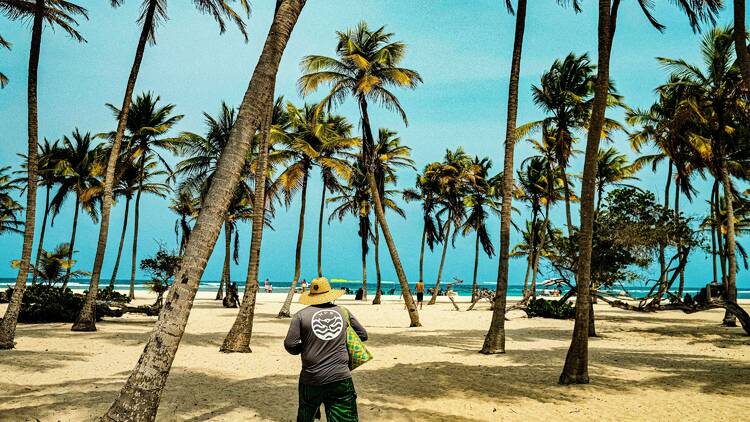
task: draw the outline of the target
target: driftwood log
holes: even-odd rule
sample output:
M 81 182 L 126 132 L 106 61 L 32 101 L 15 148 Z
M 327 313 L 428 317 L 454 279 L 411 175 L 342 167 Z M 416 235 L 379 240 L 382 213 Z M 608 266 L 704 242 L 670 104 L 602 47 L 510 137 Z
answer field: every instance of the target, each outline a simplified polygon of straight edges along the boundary
M 160 311 L 159 307 L 152 305 L 130 306 L 126 304 L 117 302 L 97 301 L 97 313 L 103 316 L 110 317 L 120 317 L 127 313 L 133 313 L 144 314 L 148 316 L 158 316 Z

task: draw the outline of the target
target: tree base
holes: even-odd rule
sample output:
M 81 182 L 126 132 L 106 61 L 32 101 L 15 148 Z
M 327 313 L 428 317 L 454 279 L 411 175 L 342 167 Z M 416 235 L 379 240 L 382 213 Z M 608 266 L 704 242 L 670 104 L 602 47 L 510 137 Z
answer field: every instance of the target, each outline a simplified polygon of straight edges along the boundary
M 71 327 L 71 331 L 78 332 L 93 332 L 97 331 L 96 324 L 92 321 L 78 321 Z
M 0 350 L 11 350 L 15 348 L 15 343 L 12 339 L 11 341 L 0 341 Z
M 410 323 L 409 329 L 410 328 L 417 327 L 422 327 L 422 324 L 419 322 L 414 322 Z
M 480 354 L 489 355 L 500 354 L 504 354 L 506 353 L 505 349 L 501 348 L 487 348 L 483 347 L 479 352 Z
M 220 352 L 225 353 L 252 353 L 252 351 L 250 347 L 249 346 L 229 347 L 222 346 L 219 350 Z
M 588 376 L 571 376 L 565 373 L 562 373 L 558 381 L 558 384 L 563 385 L 586 384 L 590 381 Z
M 282 311 L 278 313 L 277 318 L 291 318 L 291 314 L 288 312 Z

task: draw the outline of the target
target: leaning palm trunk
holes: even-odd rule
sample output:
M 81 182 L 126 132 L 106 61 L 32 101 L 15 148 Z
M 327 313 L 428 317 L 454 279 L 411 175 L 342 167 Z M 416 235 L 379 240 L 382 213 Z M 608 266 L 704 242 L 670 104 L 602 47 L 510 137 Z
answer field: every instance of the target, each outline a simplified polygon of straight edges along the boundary
M 100 276 L 107 244 L 111 207 L 113 200 L 113 190 L 115 179 L 115 169 L 126 127 L 129 110 L 145 47 L 148 40 L 153 23 L 157 1 L 150 1 L 143 20 L 143 25 L 136 50 L 133 63 L 126 87 L 115 135 L 108 158 L 104 182 L 101 211 L 101 221 L 97 244 L 97 248 L 95 256 L 87 298 L 83 308 L 72 328 L 73 331 L 96 331 L 94 312 Z
M 186 325 L 205 266 L 218 237 L 231 197 L 237 186 L 250 146 L 251 140 L 260 125 L 265 122 L 273 102 L 275 80 L 279 62 L 292 30 L 304 5 L 305 0 L 277 0 L 276 11 L 264 47 L 241 105 L 227 144 L 219 160 L 214 178 L 190 238 L 180 267 L 175 277 L 156 325 L 136 366 L 115 400 L 102 419 L 106 421 L 151 421 L 155 419 L 161 395 Z
M 318 225 L 318 231 L 317 254 L 317 269 L 318 277 L 323 277 L 322 268 L 322 248 L 323 226 L 323 220 L 325 208 L 326 189 L 325 185 L 322 190 L 321 198 L 320 211 Z
M 450 211 L 448 217 L 446 224 L 446 229 L 445 229 L 443 250 L 441 255 L 441 259 L 438 272 L 437 274 L 436 281 L 430 301 L 429 300 L 428 305 L 435 305 L 440 286 L 445 260 L 447 254 L 447 250 L 449 245 L 449 239 L 451 230 L 452 218 L 452 214 Z
M 476 233 L 475 246 L 475 253 L 473 273 L 472 293 L 471 298 L 472 303 L 476 301 L 478 296 L 478 288 L 477 279 L 479 256 L 479 233 L 478 229 Z
M 546 235 L 547 229 L 549 225 L 550 219 L 550 204 L 548 200 L 545 212 L 545 219 L 542 223 L 540 230 L 540 234 L 539 245 L 536 251 L 533 263 L 531 290 L 531 296 L 536 299 L 536 292 L 537 280 L 539 269 L 539 264 L 540 258 L 544 250 L 546 239 Z
M 75 245 L 79 213 L 80 205 L 80 199 L 77 193 L 76 198 L 74 214 L 70 241 L 67 259 L 72 260 Z M 66 273 L 61 287 L 63 291 L 66 289 L 70 278 L 71 267 L 70 266 L 66 269 Z
M 565 167 L 561 167 L 561 174 L 563 182 L 564 195 L 566 218 L 566 223 L 569 237 L 572 234 L 573 230 L 572 216 L 571 207 L 570 187 L 566 169 Z
M 114 289 L 115 284 L 118 272 L 123 248 L 127 229 L 128 223 L 130 202 L 130 198 L 126 197 L 125 207 L 125 211 L 123 219 L 123 225 L 119 242 L 117 255 L 113 270 L 112 276 L 109 284 L 110 288 Z
M 266 171 L 268 155 L 270 116 L 263 125 L 261 133 L 261 143 L 258 154 L 255 173 L 255 195 L 253 205 L 252 230 L 248 266 L 244 296 L 238 314 L 232 327 L 223 342 L 220 351 L 227 353 L 235 352 L 246 353 L 251 353 L 250 343 L 252 335 L 254 314 L 258 289 L 258 277 L 261 247 L 265 213 L 265 197 Z
M 374 248 L 375 249 L 374 253 L 376 273 L 376 293 L 374 298 L 372 304 L 381 304 L 382 288 L 382 276 L 380 268 L 379 255 L 379 227 L 376 219 L 374 226 L 375 233 Z M 364 292 L 363 299 L 365 301 L 367 289 L 365 280 L 363 280 L 363 288 Z
M 721 204 L 719 190 L 719 178 L 716 178 L 713 191 L 713 208 L 717 226 L 717 235 L 718 251 L 721 274 L 721 283 L 726 285 L 727 274 L 726 261 L 726 257 L 724 245 L 725 245 L 724 236 L 719 228 L 721 227 Z
M 366 166 L 366 175 L 377 221 L 380 226 L 388 248 L 400 285 L 405 303 L 410 319 L 410 327 L 416 327 L 421 326 L 417 309 L 411 293 L 406 275 L 399 257 L 397 249 L 384 214 L 384 210 L 381 195 L 372 165 L 372 153 L 374 149 L 374 140 L 367 110 L 367 104 L 363 97 L 360 100 L 360 109 L 362 120 L 363 137 L 364 139 L 362 151 L 365 158 Z
M 576 280 L 577 291 L 576 304 L 576 316 L 571 344 L 567 354 L 563 370 L 559 378 L 559 384 L 589 383 L 588 368 L 588 331 L 590 307 L 590 294 L 592 246 L 594 215 L 594 195 L 596 187 L 597 157 L 605 116 L 609 86 L 609 69 L 611 42 L 610 31 L 610 0 L 599 0 L 598 37 L 598 57 L 597 76 L 586 149 L 580 199 L 580 219 L 579 256 Z
M 529 283 L 534 265 L 534 261 L 536 254 L 536 229 L 538 217 L 537 214 L 538 214 L 536 206 L 533 207 L 531 226 L 531 232 L 529 236 L 529 248 L 527 258 L 527 266 L 524 281 L 524 288 L 523 292 L 524 296 L 524 301 L 531 297 L 531 291 L 529 288 Z
M 423 266 L 425 249 L 426 237 L 427 232 L 426 231 L 426 226 L 423 230 L 421 244 L 420 252 L 419 265 L 419 282 L 423 282 Z
M 45 209 L 44 213 L 43 220 L 40 232 L 39 243 L 37 249 L 35 263 L 35 268 L 39 268 L 40 261 L 43 250 L 44 240 L 46 231 L 47 221 L 50 210 L 50 193 L 51 189 L 49 185 L 46 186 L 45 203 Z M 32 280 L 32 285 L 36 284 L 36 281 L 38 277 L 37 271 L 32 271 L 33 275 Z
M 655 305 L 659 304 L 665 291 L 662 289 L 665 289 L 668 282 L 668 278 L 666 260 L 666 244 L 662 241 L 660 241 L 659 248 L 659 253 L 658 257 L 660 269 L 660 276 L 658 282 L 660 286 L 660 293 L 655 300 Z M 672 174 L 673 168 L 671 159 L 669 160 L 667 177 L 665 185 L 665 190 L 664 207 L 665 211 L 669 211 L 669 204 L 670 190 L 672 179 Z
M 129 291 L 129 297 L 134 300 L 135 297 L 134 291 L 135 289 L 135 281 L 137 265 L 137 255 L 139 231 L 140 202 L 142 191 L 142 181 L 139 182 L 139 186 L 135 201 L 134 210 L 133 238 L 131 260 L 131 267 Z M 144 171 L 145 158 L 141 157 L 141 175 Z
M 726 254 L 728 259 L 728 274 L 724 293 L 726 302 L 736 303 L 737 299 L 736 282 L 737 263 L 736 262 L 736 248 L 733 199 L 732 188 L 726 159 L 723 159 L 721 166 L 721 175 L 725 199 L 727 227 L 727 232 L 726 236 L 727 240 Z M 727 311 L 723 321 L 724 325 L 729 326 L 736 326 L 736 317 L 732 312 Z
M 750 55 L 748 51 L 746 40 L 747 40 L 745 17 L 745 0 L 734 0 L 734 25 L 735 49 L 743 80 L 746 85 L 750 82 Z
M 679 220 L 680 210 L 680 196 L 681 188 L 678 182 L 675 187 L 675 199 L 674 204 L 675 218 Z M 677 296 L 681 300 L 683 296 L 684 290 L 685 278 L 684 271 L 684 267 L 679 268 L 679 284 Z M 678 245 L 677 248 L 678 256 L 681 258 L 683 254 L 687 253 L 681 245 Z
M 518 89 L 521 66 L 521 57 L 525 27 L 527 0 L 519 0 L 516 15 L 516 20 L 509 87 L 504 154 L 503 193 L 502 200 L 498 272 L 496 292 L 493 304 L 493 313 L 491 323 L 480 353 L 486 354 L 505 353 L 505 326 L 506 299 L 508 283 L 510 250 L 510 235 L 514 161 L 514 150 L 516 139 L 516 124 L 518 108 Z
M 227 293 L 229 293 L 230 276 L 231 266 L 231 236 L 232 238 L 231 228 L 229 222 L 224 222 L 225 246 L 225 253 L 222 274 L 215 300 L 222 300 L 224 296 L 224 290 L 225 284 Z
M 364 286 L 367 282 L 367 256 L 368 248 L 367 241 L 368 243 L 367 234 L 367 230 L 369 226 L 364 218 L 360 218 L 360 233 L 363 233 L 360 237 L 361 251 L 362 280 Z
M 307 188 L 308 176 L 307 169 L 302 181 L 301 198 L 301 204 L 299 218 L 299 224 L 295 256 L 295 273 L 288 294 L 282 307 L 277 316 L 279 318 L 287 318 L 291 317 L 290 308 L 296 289 L 296 285 L 299 280 L 301 273 L 301 261 L 302 245 L 304 233 Z
M 43 22 L 43 9 L 45 5 L 43 0 L 36 0 L 37 11 L 34 16 L 29 59 L 28 82 L 27 90 L 28 96 L 28 141 L 27 164 L 27 196 L 26 200 L 24 233 L 20 264 L 13 293 L 3 319 L 0 323 L 0 349 L 12 349 L 15 344 L 14 340 L 18 316 L 26 286 L 32 252 L 34 237 L 36 209 L 38 129 L 37 90 L 37 80 Z

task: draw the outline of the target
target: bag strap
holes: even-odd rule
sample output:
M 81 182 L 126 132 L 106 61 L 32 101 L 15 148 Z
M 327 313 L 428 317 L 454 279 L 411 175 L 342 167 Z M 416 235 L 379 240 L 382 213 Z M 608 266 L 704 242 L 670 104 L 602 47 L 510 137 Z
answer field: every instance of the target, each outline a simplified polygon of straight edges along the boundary
M 351 323 L 349 314 L 348 309 L 342 306 L 339 306 L 343 313 L 348 326 L 351 327 Z

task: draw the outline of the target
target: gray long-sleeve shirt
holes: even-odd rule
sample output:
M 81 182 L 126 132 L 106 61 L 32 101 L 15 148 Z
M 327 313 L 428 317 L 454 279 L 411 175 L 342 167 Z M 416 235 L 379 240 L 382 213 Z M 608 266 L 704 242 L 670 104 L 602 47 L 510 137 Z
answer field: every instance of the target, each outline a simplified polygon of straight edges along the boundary
M 326 304 L 309 306 L 301 310 L 294 315 L 284 342 L 285 349 L 291 354 L 301 354 L 302 368 L 300 375 L 300 380 L 303 384 L 314 385 L 321 385 L 352 377 L 348 366 L 349 358 L 346 346 L 346 319 L 341 307 L 328 303 Z M 363 341 L 367 341 L 367 331 L 349 311 L 351 326 Z

